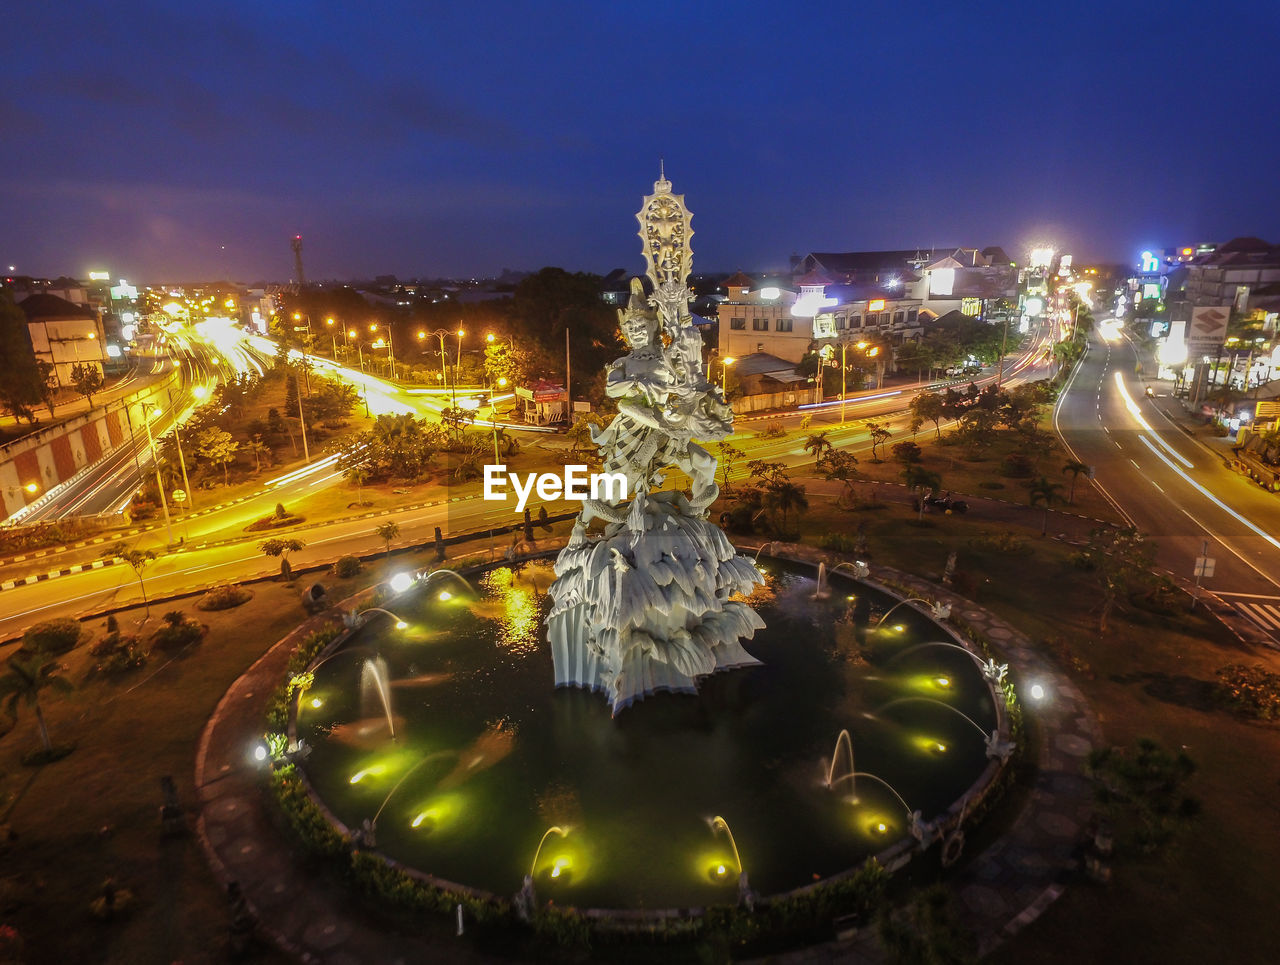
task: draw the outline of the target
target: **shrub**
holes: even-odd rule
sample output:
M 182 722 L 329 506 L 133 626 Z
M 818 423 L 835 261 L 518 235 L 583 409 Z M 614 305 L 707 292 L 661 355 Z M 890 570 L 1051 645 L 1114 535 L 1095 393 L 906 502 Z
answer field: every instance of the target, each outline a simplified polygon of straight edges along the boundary
M 76 647 L 81 635 L 81 627 L 78 621 L 70 618 L 60 618 L 35 625 L 27 630 L 22 637 L 22 651 L 55 654 L 65 653 Z
M 165 614 L 164 623 L 150 638 L 151 648 L 162 650 L 175 650 L 199 642 L 208 629 L 197 621 L 188 619 L 179 611 L 171 611 Z
M 822 538 L 821 547 L 825 550 L 844 553 L 858 553 L 857 539 L 842 533 L 830 533 Z
M 1266 670 L 1261 664 L 1248 667 L 1242 664 L 1234 664 L 1217 670 L 1218 682 L 1216 692 L 1218 699 L 1232 710 L 1245 716 L 1262 720 L 1280 720 L 1280 674 Z
M 346 579 L 353 577 L 360 573 L 361 569 L 361 561 L 355 556 L 348 555 L 339 558 L 333 565 L 333 572 L 336 577 Z
M 779 420 L 770 420 L 758 434 L 759 438 L 766 439 L 779 439 L 784 437 L 788 434 L 785 425 Z
M 241 605 L 253 597 L 253 592 L 249 589 L 232 584 L 224 584 L 210 589 L 196 604 L 198 609 L 206 611 L 216 611 L 228 609 Z
M 137 637 L 132 635 L 121 638 L 116 634 L 114 641 L 114 645 L 108 648 L 103 647 L 111 637 L 106 638 L 94 647 L 95 654 L 102 657 L 90 670 L 94 675 L 111 676 L 126 673 L 144 666 L 148 658 L 148 654 L 142 648 Z

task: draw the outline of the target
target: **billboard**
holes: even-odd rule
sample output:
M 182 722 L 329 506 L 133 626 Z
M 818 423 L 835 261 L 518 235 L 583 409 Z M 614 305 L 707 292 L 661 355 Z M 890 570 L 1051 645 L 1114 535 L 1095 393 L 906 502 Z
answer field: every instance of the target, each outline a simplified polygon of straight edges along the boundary
M 974 267 L 936 270 L 932 274 L 930 289 L 931 295 L 938 297 L 993 299 L 1002 297 L 1016 298 L 1018 294 L 1018 269 L 1008 264 L 988 267 Z
M 1192 307 L 1192 315 L 1188 327 L 1186 343 L 1189 358 L 1195 359 L 1205 356 L 1218 354 L 1225 340 L 1230 313 L 1230 306 Z

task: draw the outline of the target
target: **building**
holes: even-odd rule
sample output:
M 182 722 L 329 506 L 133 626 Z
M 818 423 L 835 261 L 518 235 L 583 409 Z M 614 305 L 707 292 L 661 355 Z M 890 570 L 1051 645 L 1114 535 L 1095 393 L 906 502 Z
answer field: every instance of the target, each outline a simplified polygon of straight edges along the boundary
M 1242 313 L 1251 311 L 1250 298 L 1254 291 L 1280 282 L 1280 245 L 1273 245 L 1254 237 L 1239 237 L 1186 263 L 1185 296 L 1193 306 L 1211 306 L 1230 305 L 1234 311 Z
M 900 277 L 895 284 L 837 281 L 816 268 L 798 276 L 789 288 L 779 284 L 756 285 L 751 277 L 739 272 L 724 282 L 728 295 L 718 308 L 718 349 L 720 357 L 744 358 L 760 352 L 792 364 L 798 363 L 813 347 L 815 341 L 848 337 L 873 338 L 889 346 L 900 345 L 904 340 L 919 338 L 922 332 L 921 301 L 907 293 Z
M 30 295 L 18 303 L 26 317 L 32 346 L 37 360 L 49 363 L 53 366 L 53 376 L 58 386 L 70 386 L 72 382 L 72 370 L 75 365 L 93 365 L 101 374 L 106 359 L 105 338 L 99 315 L 95 310 L 82 307 L 57 295 L 43 293 Z

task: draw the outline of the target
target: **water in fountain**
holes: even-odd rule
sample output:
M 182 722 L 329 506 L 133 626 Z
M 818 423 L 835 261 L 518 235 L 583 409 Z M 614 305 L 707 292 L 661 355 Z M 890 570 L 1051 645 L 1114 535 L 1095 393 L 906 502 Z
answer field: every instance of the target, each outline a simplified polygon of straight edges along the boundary
M 722 831 L 728 839 L 733 853 L 737 873 L 741 876 L 744 871 L 739 852 L 737 848 L 735 839 L 727 822 L 722 816 L 715 815 L 709 823 L 713 832 Z
M 908 703 L 925 703 L 932 704 L 942 707 L 966 720 L 985 740 L 988 736 L 988 732 L 979 725 L 971 718 L 955 707 L 942 701 L 931 698 L 919 697 L 905 697 L 893 700 L 883 705 L 875 711 L 877 715 L 893 706 Z
M 426 755 L 409 769 L 394 785 L 384 799 L 370 823 L 375 826 L 383 811 L 394 795 L 410 776 L 425 765 L 439 759 L 457 756 L 457 751 L 447 749 Z
M 826 567 L 825 562 L 820 562 L 818 566 L 816 588 L 812 598 L 815 600 L 822 600 L 830 597 L 830 590 L 826 582 Z
M 847 779 L 852 781 L 859 777 L 867 778 L 876 782 L 886 788 L 896 799 L 902 806 L 909 818 L 913 813 L 911 808 L 895 788 L 885 780 L 874 774 L 867 772 L 856 772 L 856 771 L 838 779 L 838 781 Z M 854 803 L 857 803 L 856 798 Z
M 389 733 L 392 739 L 396 737 L 392 711 L 390 690 L 385 659 L 379 655 L 368 659 L 364 663 L 361 676 L 361 712 L 364 717 L 373 717 L 375 695 L 379 702 L 386 719 Z
M 985 661 L 966 648 L 952 643 L 936 641 L 917 644 L 898 652 L 886 662 L 885 667 L 891 665 L 909 654 L 923 649 L 935 647 L 948 648 L 962 652 L 980 666 L 985 666 Z
M 825 786 L 831 790 L 838 782 L 846 779 L 850 779 L 850 798 L 856 798 L 856 793 L 852 776 L 855 772 L 852 739 L 847 729 L 841 729 L 827 771 Z M 837 778 L 836 771 L 841 759 L 841 747 L 845 748 L 845 762 L 847 766 L 847 772 Z
M 895 603 L 892 607 L 882 615 L 876 625 L 877 628 L 881 627 L 887 619 L 894 611 L 900 607 L 910 603 L 921 603 L 927 606 L 932 606 L 930 601 L 920 598 L 908 598 Z

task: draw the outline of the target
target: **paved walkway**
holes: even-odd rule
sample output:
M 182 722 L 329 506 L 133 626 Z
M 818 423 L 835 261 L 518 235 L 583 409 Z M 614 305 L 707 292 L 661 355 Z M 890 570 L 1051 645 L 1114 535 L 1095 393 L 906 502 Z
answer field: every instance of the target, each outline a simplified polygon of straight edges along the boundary
M 267 652 L 224 695 L 203 733 L 196 761 L 195 782 L 200 799 L 199 836 L 216 875 L 223 882 L 238 880 L 259 921 L 259 935 L 303 962 L 342 965 L 419 961 L 428 956 L 463 962 L 488 960 L 467 940 L 453 938 L 450 922 L 433 922 L 410 935 L 368 915 L 341 884 L 310 870 L 272 820 L 249 752 L 263 732 L 266 704 L 281 680 L 294 642 L 335 618 L 331 613 L 312 619 Z M 933 584 L 885 567 L 875 567 L 870 578 L 908 585 L 919 595 L 952 603 L 954 615 L 985 636 L 1010 664 L 1010 675 L 1023 695 L 1025 715 L 1034 719 L 1038 745 L 1030 751 L 1037 766 L 1028 800 L 1005 834 L 949 877 L 965 924 L 975 933 L 984 954 L 1017 933 L 1055 900 L 1078 865 L 1077 853 L 1091 815 L 1092 788 L 1081 771 L 1088 754 L 1101 738 L 1095 717 L 1080 692 L 1035 653 L 1024 635 L 992 614 Z M 869 929 L 840 941 L 814 946 L 769 959 L 778 962 L 878 962 L 878 948 Z M 802 559 L 825 557 L 808 547 L 776 547 Z M 1035 703 L 1026 696 L 1033 682 L 1045 688 L 1046 699 Z

